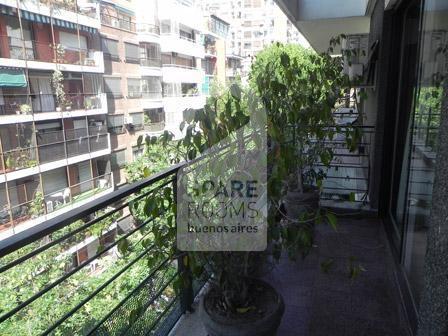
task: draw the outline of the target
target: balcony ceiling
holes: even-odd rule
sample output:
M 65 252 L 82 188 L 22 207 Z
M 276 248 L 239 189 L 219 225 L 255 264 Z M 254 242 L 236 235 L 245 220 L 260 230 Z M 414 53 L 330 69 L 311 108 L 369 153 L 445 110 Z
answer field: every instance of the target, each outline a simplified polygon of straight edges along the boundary
M 331 0 L 276 0 L 278 5 L 291 21 L 307 39 L 313 48 L 317 51 L 326 51 L 331 37 L 341 34 L 363 34 L 369 32 L 370 24 L 370 19 L 368 13 L 369 3 L 375 2 L 371 0 L 347 0 L 343 1 Z

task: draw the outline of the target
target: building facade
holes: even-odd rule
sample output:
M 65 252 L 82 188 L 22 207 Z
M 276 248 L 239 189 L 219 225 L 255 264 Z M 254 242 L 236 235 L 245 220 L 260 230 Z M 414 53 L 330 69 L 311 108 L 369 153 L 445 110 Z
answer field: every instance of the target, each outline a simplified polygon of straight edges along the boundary
M 157 135 L 167 129 L 178 137 L 182 136 L 179 127 L 188 108 L 202 108 L 205 102 L 204 83 L 210 82 L 205 74 L 213 63 L 210 77 L 219 76 L 225 80 L 225 45 L 216 45 L 220 58 L 212 53 L 206 62 L 204 43 L 204 18 L 200 9 L 191 1 L 102 1 L 98 2 L 25 0 L 18 2 L 0 1 L 0 181 L 0 234 L 5 237 L 40 223 L 101 196 L 126 183 L 125 165 L 139 157 L 144 150 L 136 144 L 141 135 Z M 219 41 L 223 38 L 213 32 L 215 36 Z
M 2 236 L 7 236 L 49 219 L 113 190 L 113 178 L 111 174 L 110 158 L 111 146 L 106 117 L 108 112 L 107 100 L 103 90 L 103 76 L 105 69 L 99 33 L 100 27 L 99 5 L 87 2 L 79 6 L 75 3 L 26 1 L 14 2 L 2 0 L 0 22 L 0 142 L 0 203 L 1 208 L 0 231 Z
M 308 48 L 309 44 L 299 31 L 291 23 L 286 16 L 279 8 L 273 0 L 263 1 L 265 0 L 202 0 L 201 4 L 204 11 L 214 14 L 221 18 L 230 24 L 230 29 L 227 40 L 227 54 L 241 57 L 242 73 L 245 77 L 250 69 L 253 57 L 267 46 L 274 42 L 291 43 L 300 44 Z M 234 60 L 238 58 L 230 57 Z

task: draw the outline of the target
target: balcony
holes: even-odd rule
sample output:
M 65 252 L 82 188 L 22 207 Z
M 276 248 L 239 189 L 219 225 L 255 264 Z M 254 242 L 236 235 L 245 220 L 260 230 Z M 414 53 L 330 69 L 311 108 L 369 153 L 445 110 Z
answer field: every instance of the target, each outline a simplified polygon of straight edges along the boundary
M 100 29 L 99 12 L 99 5 L 94 1 L 87 0 L 85 1 L 75 1 L 67 0 L 69 1 L 58 0 L 49 2 L 44 0 L 24 0 L 20 2 L 20 8 L 25 11 L 49 17 L 51 16 L 57 19 L 67 21 L 96 29 Z M 10 7 L 16 7 L 17 3 L 13 0 L 1 0 L 0 3 Z
M 168 82 L 172 83 L 176 82 L 191 83 L 202 83 L 204 76 L 204 70 L 189 66 L 174 64 L 163 64 L 162 70 L 164 82 Z
M 184 37 L 178 34 L 162 34 L 161 45 L 161 51 L 164 53 L 177 52 L 177 53 L 195 57 L 200 58 L 204 58 L 205 55 L 204 46 L 197 41 Z
M 76 48 L 72 47 L 68 48 L 60 46 L 58 52 L 52 46 L 49 42 L 45 42 L 33 40 L 23 40 L 18 38 L 2 35 L 0 37 L 0 65 L 6 66 L 23 67 L 27 67 L 33 69 L 56 70 L 56 63 L 60 71 L 68 71 L 100 73 L 104 72 L 104 63 L 102 51 Z
M 56 98 L 54 94 L 2 94 L 3 100 L 0 106 L 0 124 L 5 124 L 37 120 L 46 120 L 57 119 L 63 117 L 68 118 L 89 115 L 107 114 L 107 102 L 105 94 L 92 94 L 82 93 L 76 94 L 70 93 L 65 95 L 69 105 L 61 111 L 56 105 Z
M 191 299 L 199 293 L 204 283 L 191 280 L 183 267 L 183 254 L 178 255 L 180 263 L 166 257 L 156 245 L 141 243 L 149 235 L 153 224 L 165 223 L 170 213 L 160 212 L 153 218 L 141 218 L 137 215 L 125 225 L 116 221 L 122 211 L 142 205 L 152 196 L 161 193 L 173 195 L 173 182 L 183 164 L 179 164 L 150 177 L 100 198 L 81 209 L 75 209 L 60 217 L 50 219 L 43 225 L 19 233 L 14 237 L 0 242 L 0 257 L 6 260 L 1 270 L 3 279 L 7 283 L 10 272 L 23 273 L 23 281 L 4 288 L 11 298 L 11 303 L 0 317 L 2 332 L 6 334 L 13 330 L 17 333 L 40 318 L 34 311 L 46 296 L 52 305 L 59 306 L 59 296 L 65 294 L 68 288 L 83 288 L 78 297 L 66 297 L 71 304 L 63 311 L 57 310 L 34 330 L 39 333 L 63 331 L 68 334 L 88 333 L 93 334 L 141 334 L 142 331 L 157 335 L 206 335 L 197 313 L 183 314 L 190 306 L 197 307 L 197 301 Z M 388 333 L 399 336 L 407 335 L 406 318 L 399 302 L 397 285 L 394 276 L 394 262 L 391 252 L 385 247 L 388 243 L 381 220 L 359 216 L 340 220 L 339 233 L 326 226 L 317 226 L 315 244 L 307 258 L 293 262 L 283 258 L 275 264 L 272 273 L 265 278 L 284 296 L 286 310 L 278 334 L 283 336 L 296 335 L 347 335 L 347 330 L 355 331 L 352 335 L 384 335 Z M 34 275 L 34 291 L 25 296 L 13 289 L 27 286 L 27 274 L 33 271 L 28 266 L 37 254 L 45 261 L 45 271 Z M 345 259 L 355 253 L 366 270 L 355 281 L 346 275 Z M 92 234 L 94 227 L 121 227 L 120 233 L 107 240 L 100 233 Z M 98 239 L 100 246 L 87 252 L 79 248 L 93 239 Z M 321 264 L 330 257 L 335 259 L 335 266 L 327 272 L 321 271 Z M 189 279 L 187 286 L 176 292 L 174 288 L 180 275 Z M 59 206 L 64 206 L 62 189 L 56 198 Z M 124 244 L 134 247 L 131 253 L 121 252 Z M 51 272 L 52 278 L 41 281 L 46 272 Z M 16 251 L 25 246 L 31 247 L 20 254 Z M 92 311 L 91 306 L 103 307 Z M 167 241 L 167 247 L 175 242 Z M 19 258 L 22 263 L 15 262 Z
M 141 42 L 156 43 L 160 43 L 160 27 L 156 25 L 152 24 L 144 23 L 137 23 L 136 28 L 136 29 L 140 43 Z
M 159 133 L 165 130 L 165 122 L 163 121 L 164 122 L 153 123 L 149 123 L 144 125 L 144 130 L 151 133 Z
M 112 175 L 110 173 L 88 179 L 79 183 L 68 186 L 56 191 L 46 194 L 41 193 L 38 182 L 22 184 L 8 189 L 8 194 L 20 196 L 21 201 L 12 203 L 10 210 L 6 205 L 0 212 L 0 240 L 9 235 L 19 232 L 43 221 L 58 215 L 69 209 L 78 207 L 87 201 L 91 201 L 97 197 L 103 195 L 108 192 L 113 188 Z M 37 202 L 38 194 L 42 194 L 42 204 Z
M 114 28 L 123 30 L 134 33 L 136 32 L 136 23 L 130 20 L 119 18 L 115 16 L 110 15 L 106 13 L 101 13 L 101 24 L 112 27 Z
M 37 166 L 40 165 L 40 172 L 47 171 L 93 158 L 109 154 L 110 152 L 110 144 L 109 135 L 105 126 L 99 127 L 92 127 L 88 129 L 68 129 L 64 131 L 56 131 L 39 134 L 36 135 L 38 145 L 30 148 L 18 148 L 0 153 L 2 173 L 8 174 L 8 179 L 15 179 L 34 174 L 38 172 Z
M 152 76 L 161 77 L 162 75 L 162 62 L 161 58 L 141 58 L 140 61 L 141 68 L 140 69 L 141 74 L 143 77 L 148 76 Z

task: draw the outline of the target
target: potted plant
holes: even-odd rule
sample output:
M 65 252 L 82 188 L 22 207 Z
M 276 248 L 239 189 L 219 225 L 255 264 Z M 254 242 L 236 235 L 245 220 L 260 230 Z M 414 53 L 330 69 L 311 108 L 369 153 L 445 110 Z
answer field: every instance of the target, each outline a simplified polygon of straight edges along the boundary
M 33 201 L 31 202 L 29 211 L 32 218 L 36 218 L 44 214 L 45 210 L 44 209 L 44 197 L 42 192 L 38 190 L 35 194 Z
M 30 114 L 32 110 L 31 106 L 27 104 L 24 104 L 20 105 L 20 113 L 23 114 Z
M 57 105 L 56 110 L 57 112 L 61 112 L 63 107 L 67 105 L 66 95 L 64 89 L 63 81 L 64 79 L 63 75 L 61 71 L 57 69 L 53 72 L 51 81 L 56 98 L 56 103 Z
M 250 79 L 252 87 L 258 92 L 268 112 L 269 133 L 271 144 L 275 151 L 276 159 L 272 160 L 274 177 L 278 181 L 275 193 L 279 202 L 279 209 L 285 208 L 287 220 L 297 222 L 311 220 L 319 216 L 319 206 L 320 190 L 327 171 L 334 158 L 334 149 L 327 144 L 338 136 L 346 141 L 349 149 L 354 149 L 360 137 L 359 130 L 349 126 L 343 127 L 336 124 L 333 112 L 338 102 L 344 95 L 344 89 L 351 86 L 348 76 L 342 74 L 343 64 L 342 58 L 332 57 L 327 53 L 319 54 L 296 45 L 275 44 L 260 53 L 253 64 Z M 333 216 L 329 216 L 334 223 Z
M 293 259 L 301 254 L 306 255 L 312 247 L 313 237 L 312 224 L 327 221 L 330 225 L 335 226 L 335 216 L 329 212 L 319 208 L 318 192 L 326 173 L 315 168 L 317 163 L 329 165 L 333 157 L 332 149 L 325 147 L 325 139 L 333 138 L 337 131 L 345 132 L 347 142 L 355 142 L 356 138 L 350 131 L 342 130 L 332 126 L 332 111 L 338 99 L 343 93 L 342 89 L 347 83 L 346 78 L 342 76 L 340 60 L 299 49 L 297 56 L 291 57 L 290 52 L 297 52 L 296 47 L 276 45 L 269 52 L 265 62 L 262 54 L 252 70 L 252 85 L 267 111 L 268 152 L 267 156 L 268 178 L 267 234 L 268 250 L 261 252 L 217 251 L 213 252 L 168 250 L 169 254 L 179 262 L 183 271 L 176 285 L 177 290 L 191 283 L 190 275 L 201 278 L 205 273 L 210 285 L 200 304 L 201 318 L 209 335 L 218 336 L 239 335 L 252 336 L 275 335 L 284 310 L 283 300 L 272 286 L 253 276 L 260 260 L 264 261 L 267 255 L 271 255 L 278 260 L 284 250 Z M 180 127 L 185 137 L 173 143 L 173 135 L 166 131 L 158 138 L 147 136 L 145 141 L 148 146 L 158 143 L 178 151 L 177 160 L 193 161 L 199 156 L 207 155 L 209 149 L 247 124 L 250 118 L 251 94 L 242 90 L 236 83 L 228 90 L 218 97 L 210 97 L 202 110 L 193 111 Z M 166 210 L 176 213 L 178 207 L 172 199 L 172 190 L 158 194 L 148 196 L 144 203 L 145 217 L 159 217 Z M 298 214 L 294 225 L 284 225 L 282 208 L 286 196 L 293 191 L 299 193 L 304 204 Z M 151 229 L 157 246 L 171 246 L 176 238 L 176 228 L 154 225 Z M 168 222 L 174 225 L 173 215 Z M 293 187 L 287 185 L 291 178 Z M 309 203 L 306 196 L 311 193 Z M 140 136 L 139 145 L 144 140 Z

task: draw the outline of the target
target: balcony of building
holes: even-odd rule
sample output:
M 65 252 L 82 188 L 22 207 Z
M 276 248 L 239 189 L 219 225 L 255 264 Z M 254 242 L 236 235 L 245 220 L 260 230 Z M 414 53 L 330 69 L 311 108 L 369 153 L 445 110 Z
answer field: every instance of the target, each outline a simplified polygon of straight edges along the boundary
M 19 122 L 26 122 L 36 120 L 48 120 L 62 118 L 67 118 L 103 114 L 107 114 L 107 102 L 105 94 L 97 93 L 102 91 L 102 79 L 99 75 L 95 74 L 68 72 L 63 72 L 60 83 L 63 93 L 59 98 L 54 94 L 55 90 L 52 80 L 54 72 L 29 70 L 26 76 L 23 70 L 19 69 L 10 69 L 6 70 L 2 70 L 3 78 L 0 89 L 0 124 L 11 124 Z
M 95 29 L 82 26 L 64 21 L 51 24 L 51 19 L 42 17 L 38 21 L 35 16 L 29 17 L 21 17 L 19 23 L 19 18 L 13 14 L 0 17 L 0 25 L 4 28 L 3 32 L 8 33 L 0 36 L 0 65 L 11 67 L 26 67 L 30 69 L 55 70 L 98 73 L 104 72 L 103 54 L 100 50 L 99 35 L 95 33 Z
M 196 60 L 194 57 L 183 55 L 167 53 L 162 53 L 162 66 L 163 82 L 176 82 L 197 83 L 201 83 L 203 80 L 204 72 L 196 66 Z
M 112 28 L 122 30 L 126 32 L 135 33 L 137 31 L 136 27 L 135 16 L 134 12 L 130 9 L 120 6 L 111 2 L 102 2 L 100 6 L 100 12 L 101 24 Z
M 165 225 L 169 214 L 162 212 L 154 217 L 142 217 L 130 209 L 137 208 L 136 204 L 144 204 L 147 197 L 161 193 L 173 193 L 172 184 L 183 164 L 179 164 L 134 184 L 125 187 L 101 198 L 82 209 L 70 211 L 62 218 L 54 218 L 47 221 L 44 227 L 22 232 L 12 240 L 5 240 L 0 244 L 2 255 L 15 251 L 29 242 L 40 244 L 42 256 L 50 248 L 57 249 L 58 253 L 76 253 L 77 258 L 67 260 L 51 281 L 45 283 L 45 287 L 37 288 L 30 299 L 13 305 L 0 318 L 11 322 L 3 328 L 19 328 L 25 317 L 32 313 L 31 307 L 43 300 L 43 294 L 49 292 L 56 294 L 72 283 L 71 279 L 81 279 L 79 285 L 89 289 L 79 299 L 79 304 L 68 307 L 66 311 L 56 313 L 43 325 L 39 326 L 39 332 L 63 330 L 72 334 L 82 331 L 94 335 L 122 333 L 139 335 L 143 331 L 158 335 L 184 335 L 207 336 L 196 309 L 198 303 L 190 300 L 202 289 L 203 282 L 191 281 L 181 290 L 175 291 L 177 280 L 183 269 L 182 263 L 161 256 L 148 266 L 147 255 L 153 255 L 158 247 L 139 243 L 151 232 L 151 225 Z M 278 335 L 407 335 L 408 330 L 406 317 L 401 305 L 395 278 L 394 263 L 382 222 L 360 210 L 369 203 L 365 200 L 356 202 L 359 206 L 356 214 L 340 219 L 337 232 L 323 225 L 316 227 L 316 238 L 312 250 L 305 259 L 299 258 L 294 262 L 282 257 L 265 278 L 284 297 L 285 311 L 279 330 Z M 104 224 L 108 217 L 107 226 L 116 223 L 118 229 L 105 244 L 88 251 L 80 250 L 96 223 Z M 356 279 L 350 278 L 347 260 L 353 253 L 358 257 L 354 263 L 364 269 Z M 64 189 L 47 194 L 46 201 L 53 198 L 54 207 L 64 206 Z M 133 219 L 124 224 L 117 221 L 119 211 L 130 211 L 134 214 Z M 351 190 L 356 187 L 348 183 L 347 170 L 343 176 L 337 176 L 339 187 Z M 91 311 L 89 306 L 107 302 L 106 309 Z M 322 265 L 330 257 L 334 263 L 328 271 L 322 271 Z M 12 259 L 10 264 L 6 264 L 2 270 L 6 273 L 17 268 Z M 123 252 L 123 241 L 134 248 L 129 256 Z M 25 252 L 21 257 L 25 266 L 31 254 Z M 41 240 L 49 234 L 60 239 L 48 239 L 44 245 Z M 192 302 L 195 313 L 184 314 Z M 110 295 L 114 288 L 120 288 L 120 296 Z M 335 201 L 338 190 L 331 192 L 330 200 Z M 90 285 L 101 277 L 101 285 Z M 347 160 L 340 150 L 340 160 Z M 335 139 L 334 148 L 341 148 Z M 344 195 L 339 201 L 341 206 L 345 199 Z M 60 228 L 71 228 L 67 232 Z M 79 184 L 73 187 L 81 189 Z
M 38 122 L 9 125 L 5 125 L 0 128 L 2 143 L 2 150 L 0 154 L 1 164 L 0 182 L 11 181 L 42 172 L 50 171 L 54 169 L 87 160 L 110 154 L 111 148 L 109 134 L 103 117 L 89 117 L 87 125 L 86 117 Z
M 154 134 L 158 134 L 164 131 L 165 127 L 165 113 L 163 107 L 158 108 L 144 109 L 144 130 L 149 133 Z
M 0 221 L 0 240 L 57 216 L 69 210 L 82 205 L 113 190 L 113 184 L 111 174 L 104 171 L 108 164 L 108 157 L 97 158 L 50 171 L 7 182 L 0 185 L 1 204 Z
M 203 58 L 205 54 L 203 43 L 199 38 L 199 31 L 190 28 L 171 20 L 162 20 L 161 23 L 161 41 L 160 41 L 162 53 L 177 53 L 199 58 Z
M 99 10 L 99 5 L 97 2 L 88 0 L 84 1 L 80 1 L 70 0 L 66 1 L 60 0 L 51 1 L 39 0 L 24 0 L 19 2 L 19 6 L 22 16 L 30 18 L 33 13 L 35 18 L 39 16 L 48 17 L 52 17 L 56 20 L 63 20 L 74 24 L 78 24 L 95 29 L 100 29 Z M 17 2 L 12 0 L 1 0 L 0 4 L 9 8 L 17 8 Z
M 162 65 L 160 44 L 156 43 L 140 42 L 140 63 L 141 69 L 140 69 L 142 76 L 162 76 L 161 69 Z
M 145 23 L 137 23 L 136 27 L 137 35 L 138 33 L 138 38 L 140 42 L 149 43 L 160 43 L 160 28 L 159 26 L 155 24 Z

